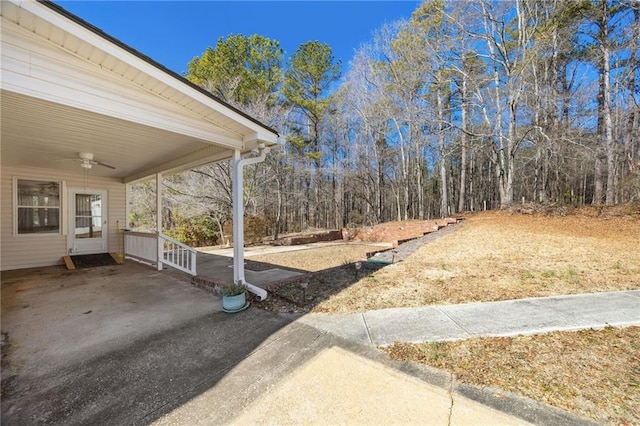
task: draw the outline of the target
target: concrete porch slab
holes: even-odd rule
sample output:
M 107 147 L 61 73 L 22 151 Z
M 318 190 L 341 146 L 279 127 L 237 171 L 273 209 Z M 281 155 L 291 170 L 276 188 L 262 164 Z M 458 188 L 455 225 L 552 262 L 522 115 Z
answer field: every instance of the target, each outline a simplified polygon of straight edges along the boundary
M 40 374 L 57 367 L 56 362 L 62 360 L 66 363 L 80 357 L 84 359 L 95 357 L 112 350 L 124 341 L 151 334 L 161 333 L 169 327 L 222 310 L 221 299 L 169 274 L 135 262 L 127 262 L 122 265 L 73 270 L 67 270 L 64 266 L 2 272 L 2 333 L 8 333 L 9 340 L 20 343 L 12 346 L 12 357 L 18 360 L 23 371 L 37 370 Z M 68 339 L 73 336 L 73 345 Z
M 197 267 L 198 277 L 218 283 L 224 284 L 233 282 L 233 258 L 224 255 L 204 253 L 200 252 L 197 257 Z M 303 272 L 286 269 L 273 265 L 273 267 L 259 271 L 255 271 L 245 268 L 245 277 L 248 282 L 259 287 L 265 288 L 274 283 L 303 275 Z

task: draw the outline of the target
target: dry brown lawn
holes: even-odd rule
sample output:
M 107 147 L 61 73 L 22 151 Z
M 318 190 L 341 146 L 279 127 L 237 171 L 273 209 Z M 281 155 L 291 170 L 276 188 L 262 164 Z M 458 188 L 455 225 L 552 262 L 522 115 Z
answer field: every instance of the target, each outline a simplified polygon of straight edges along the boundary
M 558 217 L 526 215 L 510 215 L 505 212 L 470 215 L 459 230 L 422 247 L 403 262 L 388 266 L 334 295 L 314 308 L 316 312 L 344 313 L 386 308 L 503 300 L 544 296 L 633 289 L 640 289 L 640 220 L 629 216 L 599 218 L 581 215 Z
M 261 262 L 273 265 L 277 265 L 311 272 L 315 272 L 347 264 L 366 259 L 366 253 L 385 249 L 383 247 L 374 245 L 358 244 L 351 244 L 338 244 L 325 247 L 301 250 L 293 252 L 287 252 L 270 254 L 266 255 L 252 256 L 248 259 L 252 261 Z
M 481 338 L 455 342 L 444 342 L 421 344 L 396 344 L 384 350 L 395 360 L 417 362 L 452 372 L 459 381 L 477 385 L 495 387 L 523 395 L 592 419 L 602 424 L 623 425 L 640 424 L 640 327 L 616 328 L 609 327 L 603 330 L 586 330 L 575 332 L 560 332 L 531 336 L 520 336 L 512 338 Z

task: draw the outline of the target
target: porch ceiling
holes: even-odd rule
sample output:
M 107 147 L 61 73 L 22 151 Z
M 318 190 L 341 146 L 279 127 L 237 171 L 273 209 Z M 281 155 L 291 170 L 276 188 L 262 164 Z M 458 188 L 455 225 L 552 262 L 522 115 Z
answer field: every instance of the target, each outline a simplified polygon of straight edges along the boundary
M 95 160 L 114 166 L 115 170 L 96 165 L 89 171 L 92 175 L 119 179 L 125 182 L 145 177 L 156 172 L 193 166 L 231 156 L 232 151 L 203 140 L 132 122 L 3 90 L 1 94 L 1 162 L 8 165 L 54 169 L 77 173 L 82 172 L 78 159 L 78 152 L 92 152 Z

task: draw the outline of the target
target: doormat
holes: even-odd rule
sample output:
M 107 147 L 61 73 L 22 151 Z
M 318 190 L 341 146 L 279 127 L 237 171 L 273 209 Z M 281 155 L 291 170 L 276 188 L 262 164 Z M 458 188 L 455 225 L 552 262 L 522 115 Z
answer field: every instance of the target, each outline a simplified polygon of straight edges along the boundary
M 103 266 L 110 266 L 118 264 L 110 253 L 103 253 L 101 254 L 78 255 L 70 256 L 72 261 L 75 268 L 80 269 Z

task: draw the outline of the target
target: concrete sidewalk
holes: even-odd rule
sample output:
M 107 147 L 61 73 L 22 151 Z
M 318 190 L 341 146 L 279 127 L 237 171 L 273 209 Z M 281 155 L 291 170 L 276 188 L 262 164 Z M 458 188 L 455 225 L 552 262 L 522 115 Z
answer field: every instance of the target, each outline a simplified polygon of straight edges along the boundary
M 415 343 L 434 341 L 447 341 L 486 336 L 509 336 L 556 331 L 565 331 L 613 326 L 640 325 L 640 290 L 584 294 L 468 304 L 386 309 L 354 314 L 333 315 L 327 314 L 307 314 L 298 321 L 317 328 L 357 342 L 375 346 L 387 346 L 399 341 Z

